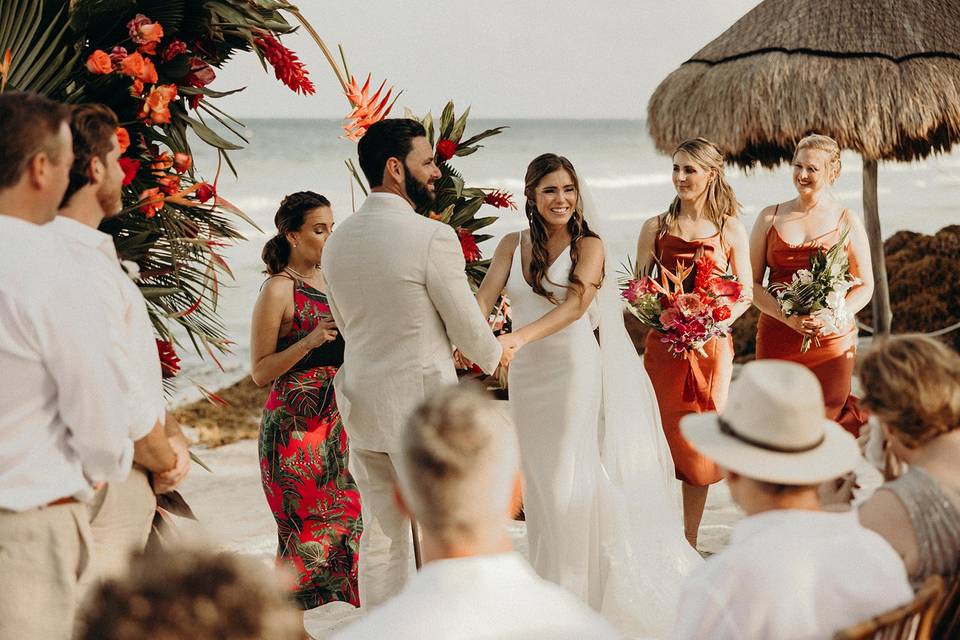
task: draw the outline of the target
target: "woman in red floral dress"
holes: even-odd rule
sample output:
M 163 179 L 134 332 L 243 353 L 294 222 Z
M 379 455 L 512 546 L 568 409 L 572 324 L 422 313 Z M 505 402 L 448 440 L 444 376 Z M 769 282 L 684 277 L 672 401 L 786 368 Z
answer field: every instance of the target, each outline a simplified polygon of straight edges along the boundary
M 359 542 L 362 529 L 359 491 L 348 469 L 348 441 L 335 401 L 333 378 L 343 359 L 344 343 L 332 319 L 319 266 L 323 246 L 334 225 L 329 200 L 312 192 L 299 192 L 285 197 L 274 219 L 279 233 L 266 244 L 262 254 L 270 276 L 263 286 L 253 313 L 251 343 L 252 378 L 257 385 L 273 384 L 262 414 L 259 451 L 263 489 L 278 526 L 278 557 L 293 569 L 297 578 L 296 599 L 305 610 L 336 600 L 359 606 L 357 579 Z

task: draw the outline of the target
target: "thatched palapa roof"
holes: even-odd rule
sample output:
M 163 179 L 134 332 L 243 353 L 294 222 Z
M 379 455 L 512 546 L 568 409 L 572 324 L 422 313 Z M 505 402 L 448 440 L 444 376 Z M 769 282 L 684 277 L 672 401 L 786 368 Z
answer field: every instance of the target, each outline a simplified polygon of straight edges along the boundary
M 745 166 L 773 166 L 791 157 L 796 142 L 811 130 L 829 135 L 869 160 L 912 160 L 949 149 L 960 140 L 960 0 L 765 0 L 672 73 L 659 85 L 648 105 L 648 127 L 659 150 L 669 153 L 684 139 L 703 135 L 717 143 L 733 162 Z

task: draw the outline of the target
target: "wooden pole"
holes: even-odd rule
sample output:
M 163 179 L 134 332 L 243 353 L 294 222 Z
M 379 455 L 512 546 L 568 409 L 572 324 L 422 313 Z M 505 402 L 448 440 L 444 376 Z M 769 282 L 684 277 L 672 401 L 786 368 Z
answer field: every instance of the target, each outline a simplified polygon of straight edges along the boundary
M 880 223 L 877 190 L 877 160 L 863 159 L 863 186 L 862 193 L 865 224 L 871 251 L 871 261 L 875 285 L 872 302 L 872 309 L 874 337 L 888 336 L 891 330 L 892 316 L 884 254 L 883 240 Z

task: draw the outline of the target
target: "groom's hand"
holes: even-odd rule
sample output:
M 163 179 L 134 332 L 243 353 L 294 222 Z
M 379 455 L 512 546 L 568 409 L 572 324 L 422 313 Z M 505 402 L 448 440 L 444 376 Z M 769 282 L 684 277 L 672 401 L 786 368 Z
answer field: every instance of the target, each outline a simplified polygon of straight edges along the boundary
M 454 348 L 453 356 L 455 364 L 455 367 L 459 370 L 464 370 L 473 369 L 474 363 L 464 356 L 460 350 L 456 348 Z

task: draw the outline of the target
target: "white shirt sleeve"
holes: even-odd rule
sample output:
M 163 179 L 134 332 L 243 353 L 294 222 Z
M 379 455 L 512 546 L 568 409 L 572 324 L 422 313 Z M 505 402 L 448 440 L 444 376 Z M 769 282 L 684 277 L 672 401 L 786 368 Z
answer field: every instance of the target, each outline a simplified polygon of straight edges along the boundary
M 685 584 L 677 609 L 677 618 L 673 634 L 674 640 L 739 640 L 746 637 L 739 631 L 735 621 L 729 613 L 726 605 L 715 597 L 711 588 L 704 580 L 694 578 Z
M 129 390 L 124 377 L 127 366 L 124 352 L 116 350 L 108 318 L 101 306 L 89 302 L 96 299 L 93 288 L 77 279 L 47 295 L 35 320 L 35 329 L 44 354 L 44 361 L 57 387 L 58 412 L 68 429 L 67 444 L 77 453 L 88 481 L 92 483 L 124 480 L 129 473 L 133 457 L 133 443 L 129 436 Z

